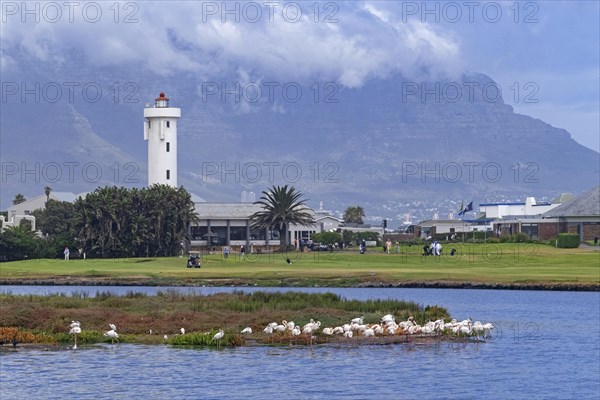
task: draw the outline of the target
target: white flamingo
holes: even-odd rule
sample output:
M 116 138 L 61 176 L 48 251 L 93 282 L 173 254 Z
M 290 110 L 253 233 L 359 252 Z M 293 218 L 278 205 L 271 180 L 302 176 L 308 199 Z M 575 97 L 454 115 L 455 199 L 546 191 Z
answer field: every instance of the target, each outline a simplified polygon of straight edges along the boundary
M 375 335 L 374 329 L 368 328 L 363 332 L 363 336 L 368 337 L 374 337 Z
M 390 314 L 386 314 L 381 318 L 381 322 L 382 324 L 386 324 L 390 322 L 395 322 L 395 318 L 394 316 Z
M 491 330 L 495 329 L 492 323 L 485 323 L 484 325 L 483 323 L 484 332 L 483 336 L 484 338 L 490 336 L 491 336 Z
M 288 329 L 288 323 L 285 319 L 284 321 L 283 319 L 282 324 L 278 324 L 273 327 L 274 331 L 281 333 L 285 332 L 286 329 Z
M 296 326 L 292 329 L 291 334 L 292 332 L 292 336 L 299 336 L 301 334 L 301 330 L 299 326 Z
M 183 335 L 185 334 L 185 328 L 182 327 L 180 330 L 182 336 Z
M 337 326 L 333 328 L 333 334 L 343 334 L 344 332 L 344 328 L 341 326 Z
M 114 344 L 115 339 L 118 343 L 119 342 L 118 338 L 119 336 L 117 332 L 113 329 L 111 329 L 111 330 L 104 333 L 104 336 L 112 338 L 111 339 L 111 343 Z
M 74 336 L 74 345 L 73 349 L 77 349 L 77 335 L 82 333 L 80 323 L 79 321 L 71 321 L 73 322 L 69 325 L 70 329 L 69 334 L 75 335 Z
M 268 334 L 271 341 L 272 341 L 273 337 L 272 338 L 273 332 L 273 326 L 270 324 L 266 326 L 263 331 L 267 334 Z
M 111 330 L 116 331 L 117 329 L 116 325 L 113 324 L 109 324 L 109 328 L 110 326 Z
M 384 328 L 377 324 L 375 324 L 370 327 L 374 332 L 377 335 L 379 335 L 383 333 L 384 332 Z
M 252 329 L 251 327 L 248 327 L 244 328 L 241 332 L 241 334 L 252 334 Z
M 218 329 L 220 330 L 214 335 L 212 340 L 215 341 L 217 341 L 217 347 L 220 347 L 220 342 L 223 337 L 224 337 L 224 332 L 222 329 Z

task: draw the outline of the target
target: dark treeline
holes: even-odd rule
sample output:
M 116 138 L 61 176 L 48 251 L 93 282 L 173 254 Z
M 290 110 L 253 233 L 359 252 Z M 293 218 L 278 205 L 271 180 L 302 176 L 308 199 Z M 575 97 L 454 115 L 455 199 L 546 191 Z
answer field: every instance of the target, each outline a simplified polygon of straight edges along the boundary
M 188 239 L 189 226 L 196 216 L 190 194 L 183 188 L 174 188 L 164 185 L 154 185 L 148 188 L 103 187 L 72 203 L 48 200 L 45 210 L 37 210 L 32 213 L 36 218 L 36 228 L 42 233 L 41 237 L 30 231 L 28 224 L 6 229 L 0 236 L 0 253 L 3 261 L 9 261 L 30 258 L 47 258 L 62 257 L 63 250 L 67 245 L 71 250 L 71 258 L 82 257 L 84 252 L 87 257 L 118 257 L 167 256 L 177 254 Z

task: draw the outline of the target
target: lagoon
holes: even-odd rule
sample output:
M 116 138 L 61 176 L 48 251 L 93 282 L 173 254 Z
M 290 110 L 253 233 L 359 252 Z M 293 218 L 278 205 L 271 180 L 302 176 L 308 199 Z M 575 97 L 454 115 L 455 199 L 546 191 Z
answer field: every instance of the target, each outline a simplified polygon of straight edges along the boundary
M 1 286 L 0 291 L 14 294 L 85 293 L 92 296 L 99 290 L 123 295 L 129 291 L 153 294 L 158 290 L 177 290 L 202 294 L 243 290 L 333 292 L 350 299 L 406 299 L 429 305 L 443 305 L 457 319 L 471 318 L 496 325 L 495 338 L 485 343 L 464 343 L 402 344 L 375 346 L 359 346 L 344 344 L 321 346 L 250 347 L 213 349 L 123 344 L 80 347 L 78 351 L 30 350 L 0 354 L 0 379 L 3 398 L 18 399 L 36 396 L 50 399 L 76 396 L 83 399 L 124 398 L 162 399 L 167 398 L 200 398 L 204 399 L 284 397 L 295 399 L 321 399 L 325 395 L 358 398 L 474 398 L 484 396 L 494 398 L 564 398 L 597 399 L 600 395 L 600 292 L 582 292 L 434 289 L 358 288 L 303 288 L 145 287 Z

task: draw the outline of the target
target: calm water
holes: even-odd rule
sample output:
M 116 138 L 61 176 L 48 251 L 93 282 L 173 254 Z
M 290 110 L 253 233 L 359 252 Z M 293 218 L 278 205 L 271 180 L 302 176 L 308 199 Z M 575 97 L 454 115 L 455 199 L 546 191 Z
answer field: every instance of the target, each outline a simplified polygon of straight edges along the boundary
M 439 304 L 447 307 L 456 319 L 470 318 L 496 324 L 496 337 L 485 344 L 447 344 L 370 346 L 288 347 L 283 348 L 185 349 L 163 346 L 127 345 L 81 347 L 76 351 L 22 351 L 0 355 L 0 399 L 58 398 L 103 399 L 159 399 L 192 398 L 206 399 L 283 397 L 287 399 L 321 399 L 325 396 L 339 398 L 399 399 L 460 398 L 600 399 L 600 293 L 434 289 L 301 289 L 307 291 L 330 291 L 354 299 L 385 298 L 413 300 L 423 304 Z M 129 290 L 154 293 L 158 288 L 94 287 L 5 287 L 0 290 L 15 294 L 84 291 L 93 296 L 97 290 L 124 294 Z M 234 288 L 177 288 L 182 291 L 206 294 L 234 290 Z M 257 289 L 237 288 L 248 291 Z

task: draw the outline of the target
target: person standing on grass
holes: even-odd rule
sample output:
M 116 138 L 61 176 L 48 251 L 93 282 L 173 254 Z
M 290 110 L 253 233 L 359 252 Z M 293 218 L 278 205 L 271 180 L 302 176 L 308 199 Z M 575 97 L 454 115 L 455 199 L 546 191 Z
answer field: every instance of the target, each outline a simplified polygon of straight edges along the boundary
M 240 248 L 240 253 L 242 261 L 243 260 L 245 259 L 245 254 L 246 250 L 244 245 L 243 244 Z
M 230 251 L 228 246 L 225 246 L 223 250 L 224 259 L 227 260 L 229 255 Z
M 67 262 L 69 259 L 70 251 L 68 247 L 66 246 L 63 253 L 64 253 L 64 258 Z
M 389 238 L 386 242 L 386 246 L 387 254 L 390 254 L 391 246 L 392 244 L 390 239 Z

